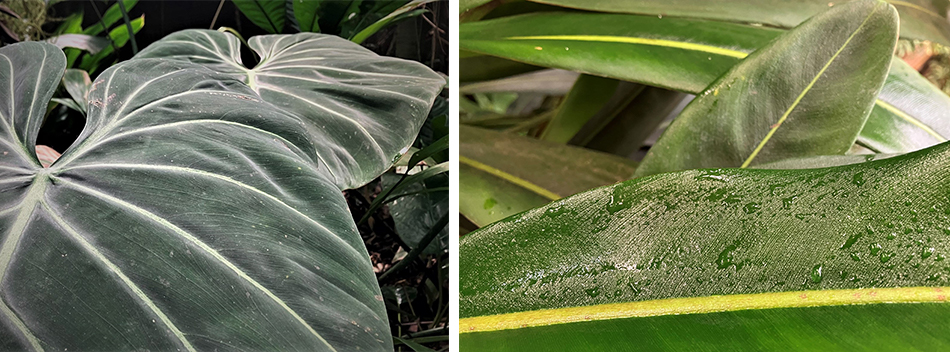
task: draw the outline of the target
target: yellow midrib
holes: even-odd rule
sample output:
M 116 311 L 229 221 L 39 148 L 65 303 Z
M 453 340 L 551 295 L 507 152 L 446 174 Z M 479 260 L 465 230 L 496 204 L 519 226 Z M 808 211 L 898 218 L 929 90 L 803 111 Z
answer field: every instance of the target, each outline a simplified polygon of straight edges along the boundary
M 818 80 L 836 59 L 841 52 L 846 48 L 855 35 L 861 31 L 870 18 L 877 12 L 880 7 L 876 6 L 872 12 L 865 18 L 859 26 L 846 40 L 826 63 L 816 75 L 796 98 L 777 122 L 771 128 L 767 134 L 742 164 L 740 168 L 747 168 L 769 140 L 797 106 Z
M 531 182 L 518 177 L 493 167 L 466 157 L 460 155 L 459 162 L 482 171 L 529 190 L 551 200 L 556 200 L 562 198 L 561 196 L 550 191 Z
M 757 309 L 794 308 L 865 304 L 896 303 L 945 303 L 950 292 L 950 287 L 907 287 L 905 288 L 879 288 L 780 292 L 666 299 L 550 309 L 464 318 L 459 320 L 459 333 L 485 332 L 591 321 L 687 314 L 703 314 Z
M 503 38 L 506 40 L 568 40 L 595 42 L 608 42 L 658 46 L 675 48 L 705 52 L 712 54 L 742 59 L 749 55 L 747 53 L 735 50 L 722 48 L 709 45 L 668 40 L 632 37 L 597 35 L 541 35 L 537 36 L 518 36 Z M 893 106 L 877 98 L 875 104 L 923 130 L 940 141 L 945 141 L 946 139 L 921 121 L 907 114 Z

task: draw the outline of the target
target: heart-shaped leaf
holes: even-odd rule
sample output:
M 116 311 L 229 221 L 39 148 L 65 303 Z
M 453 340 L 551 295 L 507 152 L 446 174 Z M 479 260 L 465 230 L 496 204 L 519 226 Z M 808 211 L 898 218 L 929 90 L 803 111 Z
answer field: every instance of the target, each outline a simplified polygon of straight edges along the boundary
M 369 177 L 370 170 L 384 170 L 391 164 L 371 145 L 343 145 L 326 136 L 333 132 L 357 140 L 367 129 L 396 146 L 410 143 L 441 83 L 415 63 L 379 57 L 354 45 L 324 47 L 327 56 L 344 55 L 350 60 L 341 68 L 328 61 L 320 69 L 344 72 L 323 75 L 314 67 L 290 81 L 265 81 L 280 91 L 310 91 L 315 100 L 361 112 L 359 126 L 352 118 L 318 110 L 304 116 L 266 101 L 275 95 L 259 93 L 241 81 L 246 79 L 181 60 L 139 58 L 115 65 L 101 74 L 89 92 L 87 126 L 76 142 L 50 168 L 42 168 L 32 151 L 45 107 L 63 74 L 65 60 L 59 48 L 43 43 L 26 43 L 0 48 L 11 65 L 0 65 L 0 86 L 11 87 L 1 91 L 0 155 L 0 280 L 2 284 L 0 350 L 73 350 L 392 350 L 384 304 L 366 252 L 341 192 L 342 184 Z M 266 38 L 311 50 L 343 39 L 276 36 Z M 386 76 L 405 88 L 399 96 L 374 101 L 374 91 Z M 376 119 L 375 110 L 403 117 L 400 122 Z
M 415 135 L 421 126 L 433 99 L 446 81 L 422 64 L 378 56 L 356 44 L 335 36 L 310 33 L 256 36 L 248 40 L 249 46 L 261 57 L 261 62 L 252 69 L 245 68 L 240 57 L 240 43 L 234 35 L 208 30 L 185 30 L 170 35 L 152 44 L 133 58 L 163 58 L 195 63 L 245 82 L 266 101 L 311 122 L 306 133 L 320 136 L 316 141 L 322 162 L 328 167 L 339 185 L 344 188 L 357 187 L 373 179 L 384 171 L 413 140 L 406 135 Z
M 897 12 L 886 3 L 874 1 L 858 1 L 837 6 L 810 19 L 749 56 L 722 76 L 687 106 L 650 150 L 637 169 L 637 177 L 672 171 L 700 168 L 727 167 L 742 167 L 794 157 L 843 154 L 850 149 L 863 126 L 886 76 L 897 37 Z

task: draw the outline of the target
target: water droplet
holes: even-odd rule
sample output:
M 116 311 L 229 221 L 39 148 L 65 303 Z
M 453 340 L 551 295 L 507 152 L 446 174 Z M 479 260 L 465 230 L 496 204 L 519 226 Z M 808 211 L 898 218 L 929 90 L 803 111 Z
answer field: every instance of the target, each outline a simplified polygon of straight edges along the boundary
M 881 263 L 885 263 L 895 256 L 895 252 L 885 251 L 881 253 L 880 258 L 879 258 Z
M 811 274 L 811 278 L 812 282 L 816 283 L 820 283 L 822 279 L 823 271 L 823 264 L 818 264 L 813 267 Z
M 599 291 L 599 287 L 595 287 L 590 289 L 585 289 L 585 293 L 591 298 L 595 298 L 595 297 L 599 296 L 600 292 Z
M 610 202 L 607 206 L 607 211 L 612 215 L 622 210 L 630 208 L 634 202 L 632 200 L 627 198 L 628 196 L 626 191 L 626 187 L 618 186 L 613 189 Z
M 761 209 L 761 205 L 762 204 L 753 202 L 751 203 L 747 203 L 743 208 L 746 214 L 752 214 L 756 212 Z
M 492 208 L 497 204 L 497 200 L 493 198 L 487 198 L 483 206 L 485 210 L 487 210 Z
M 857 233 L 859 234 L 854 234 L 850 236 L 849 237 L 846 241 L 839 249 L 848 249 L 852 247 L 863 235 L 864 234 Z
M 926 259 L 933 255 L 935 251 L 935 248 L 931 247 L 930 248 L 924 249 L 921 254 L 921 259 Z
M 866 182 L 863 178 L 863 172 L 857 172 L 852 178 L 852 183 L 855 185 L 860 186 L 864 184 Z
M 876 243 L 873 243 L 869 245 L 869 249 L 872 256 L 875 255 L 876 255 L 882 250 L 882 246 L 880 244 Z

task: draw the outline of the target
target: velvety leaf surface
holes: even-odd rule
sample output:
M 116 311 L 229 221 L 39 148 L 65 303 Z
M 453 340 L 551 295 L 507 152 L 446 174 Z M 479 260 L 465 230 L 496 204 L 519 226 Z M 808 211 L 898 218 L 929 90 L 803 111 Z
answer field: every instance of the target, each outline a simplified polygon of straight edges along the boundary
M 460 48 L 532 64 L 558 68 L 625 80 L 697 94 L 754 50 L 765 45 L 783 32 L 776 29 L 681 18 L 610 14 L 568 13 L 539 13 L 460 25 Z M 901 60 L 892 60 L 891 70 L 870 117 L 858 140 L 862 144 L 885 153 L 904 153 L 936 144 L 950 136 L 947 114 L 950 110 L 950 99 Z M 482 72 L 485 67 L 511 67 L 510 61 L 497 58 L 493 60 L 471 58 L 460 61 L 461 74 Z
M 517 213 L 545 204 L 562 197 L 593 188 L 629 179 L 635 170 L 636 162 L 611 155 L 550 142 L 461 125 L 459 137 L 460 144 L 459 211 L 477 225 L 483 226 Z
M 810 19 L 749 56 L 722 76 L 692 101 L 674 121 L 644 158 L 635 175 L 639 177 L 658 173 L 698 168 L 729 167 L 742 167 L 794 157 L 843 154 L 850 149 L 863 126 L 886 76 L 896 41 L 897 15 L 892 7 L 883 2 L 871 1 L 859 1 L 837 6 Z
M 715 1 L 699 0 L 650 0 L 633 2 L 621 0 L 529 0 L 535 2 L 585 10 L 606 12 L 644 14 L 656 16 L 684 17 L 757 24 L 788 28 L 794 27 L 811 17 L 832 7 L 842 5 L 851 1 L 799 0 L 792 1 L 778 0 L 719 0 Z M 900 12 L 900 36 L 906 38 L 932 41 L 945 45 L 950 45 L 950 25 L 947 20 L 948 3 L 944 1 L 920 0 L 887 0 Z
M 945 169 L 950 166 L 950 143 L 880 161 L 823 169 L 797 170 L 708 169 L 655 175 L 581 193 L 493 224 L 460 238 L 460 339 L 462 348 L 492 347 L 497 350 L 515 350 L 529 346 L 568 349 L 595 346 L 614 346 L 660 350 L 682 350 L 686 345 L 733 350 L 943 350 L 950 344 L 944 329 L 950 314 L 947 303 L 950 244 L 950 196 Z
M 242 65 L 239 51 L 240 43 L 234 35 L 208 30 L 186 30 L 171 34 L 142 51 L 135 58 L 163 58 L 196 63 L 245 82 L 266 101 L 309 122 L 303 126 L 304 133 L 320 137 L 313 139 L 326 146 L 315 148 L 321 154 L 320 161 L 327 166 L 338 184 L 344 188 L 357 187 L 373 179 L 384 171 L 413 140 L 407 136 L 417 134 L 432 102 L 444 83 L 443 78 L 423 65 L 416 62 L 380 56 L 358 45 L 335 36 L 311 33 L 257 36 L 248 39 L 249 47 L 260 55 L 262 61 L 251 70 Z
M 32 151 L 47 102 L 62 76 L 66 60 L 60 50 L 49 44 L 24 43 L 0 48 L 0 55 L 11 63 L 0 67 L 0 98 L 0 150 L 0 294 L 0 350 L 12 350 L 393 350 L 384 304 L 365 249 L 341 192 L 340 178 L 354 180 L 366 177 L 366 171 L 387 169 L 392 161 L 372 156 L 372 148 L 348 148 L 326 137 L 324 131 L 355 130 L 352 120 L 341 117 L 312 120 L 271 104 L 241 78 L 182 60 L 136 58 L 113 66 L 101 74 L 90 89 L 86 128 L 74 144 L 50 168 L 42 168 Z M 324 95 L 322 99 L 364 111 L 368 105 L 403 117 L 402 125 L 389 123 L 396 130 L 413 129 L 411 133 L 374 130 L 394 144 L 408 145 L 425 114 L 432 96 L 402 96 L 406 102 L 349 99 L 348 93 L 298 81 L 294 88 Z M 349 74 L 372 76 L 380 58 L 366 54 L 363 68 L 351 57 Z M 423 76 L 403 85 L 407 92 L 437 91 L 442 85 Z M 351 162 L 330 170 L 324 156 L 352 153 Z M 386 71 L 397 77 L 420 73 L 411 65 Z M 269 82 L 278 90 L 282 82 Z

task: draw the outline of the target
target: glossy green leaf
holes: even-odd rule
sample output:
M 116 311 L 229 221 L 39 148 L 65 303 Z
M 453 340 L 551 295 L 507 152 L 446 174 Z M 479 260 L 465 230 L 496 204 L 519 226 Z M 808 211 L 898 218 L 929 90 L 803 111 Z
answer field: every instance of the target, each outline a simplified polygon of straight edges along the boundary
M 422 5 L 436 0 L 412 0 L 399 8 L 353 35 L 351 40 L 356 43 L 361 43 L 370 36 L 391 23 L 398 20 L 411 11 Z
M 392 194 L 393 201 L 389 203 L 389 211 L 395 224 L 397 235 L 411 248 L 416 248 L 431 228 L 436 225 L 439 219 L 449 212 L 448 184 L 449 180 L 448 175 L 443 173 L 430 177 L 422 182 L 406 186 L 399 194 Z M 449 234 L 448 227 L 443 226 L 436 237 L 427 247 L 423 249 L 422 254 L 439 254 L 449 247 Z M 400 176 L 393 174 L 383 174 L 382 186 L 389 187 L 393 185 L 399 180 Z
M 569 93 L 559 107 L 556 112 L 543 131 L 539 139 L 560 143 L 566 143 L 592 118 L 603 108 L 616 112 L 620 112 L 616 105 L 622 105 L 623 101 L 613 106 L 606 106 L 611 99 L 621 82 L 613 79 L 587 75 L 581 75 L 576 80 Z
M 293 14 L 297 21 L 299 27 L 299 31 L 304 32 L 312 32 L 319 33 L 320 29 L 318 21 L 319 17 L 318 8 L 324 2 L 320 0 L 292 0 L 292 6 Z
M 659 127 L 663 122 L 673 118 L 680 113 L 690 96 L 684 93 L 653 87 L 646 87 L 626 106 L 613 118 L 600 126 L 593 126 L 588 130 L 587 126 L 579 133 L 578 137 L 594 132 L 584 139 L 576 138 L 571 140 L 572 144 L 583 145 L 587 148 L 621 156 L 631 157 L 640 156 L 640 149 L 645 145 L 646 141 Z
M 825 169 L 797 170 L 709 169 L 662 174 L 588 191 L 504 220 L 462 237 L 459 244 L 460 344 L 461 349 L 523 350 L 530 345 L 533 349 L 690 350 L 697 346 L 730 351 L 798 350 L 942 350 L 950 346 L 950 339 L 944 332 L 950 313 L 947 297 L 950 275 L 950 195 L 944 171 L 950 166 L 950 144 L 884 160 Z
M 636 162 L 614 156 L 585 149 L 462 125 L 459 129 L 460 174 L 459 179 L 459 211 L 478 226 L 484 226 L 513 214 L 536 207 L 575 193 L 629 179 L 635 170 Z
M 802 0 L 789 1 L 783 0 L 721 0 L 713 2 L 702 0 L 649 0 L 633 2 L 618 0 L 529 0 L 541 3 L 591 11 L 642 14 L 660 16 L 696 18 L 757 24 L 777 27 L 792 28 L 813 16 L 826 10 L 830 7 L 843 5 L 850 1 Z M 911 39 L 928 40 L 950 46 L 950 24 L 947 20 L 948 3 L 944 1 L 920 0 L 886 0 L 900 12 L 900 36 Z
M 335 36 L 310 33 L 259 36 L 248 39 L 249 47 L 261 57 L 261 62 L 251 70 L 241 63 L 238 39 L 232 35 L 211 30 L 186 30 L 174 33 L 154 43 L 133 58 L 162 58 L 196 63 L 246 83 L 267 102 L 300 115 L 315 125 L 306 128 L 306 132 L 315 135 L 337 147 L 321 149 L 321 161 L 333 174 L 340 188 L 354 188 L 366 183 L 385 171 L 388 167 L 413 140 L 404 137 L 417 133 L 433 100 L 444 84 L 444 78 L 419 63 L 379 56 L 353 43 Z M 328 124 L 329 121 L 343 121 L 348 124 Z
M 259 27 L 272 34 L 278 34 L 283 32 L 286 18 L 285 7 L 285 0 L 232 0 L 235 6 L 253 23 Z
M 665 17 L 609 14 L 563 13 L 541 13 L 460 25 L 460 48 L 541 66 L 558 68 L 641 83 L 696 94 L 702 91 L 717 78 L 754 50 L 765 45 L 783 32 L 775 29 L 709 21 Z M 950 136 L 947 116 L 950 112 L 950 99 L 901 60 L 892 60 L 892 68 L 859 142 L 880 152 L 903 153 L 930 146 Z M 492 62 L 497 65 L 513 66 L 500 58 Z M 462 59 L 460 69 L 464 76 L 468 62 Z M 476 65 L 473 72 L 481 72 Z
M 128 30 L 128 26 L 118 26 L 109 32 L 109 36 L 114 44 L 105 47 L 97 53 L 90 55 L 84 55 L 78 67 L 88 72 L 94 72 L 98 70 L 103 60 L 107 58 L 115 52 L 116 48 L 122 48 L 129 40 L 131 36 Z M 138 18 L 130 22 L 134 33 L 138 33 L 144 25 L 144 14 Z
M 895 154 L 868 154 L 866 155 L 830 155 L 795 158 L 785 159 L 774 162 L 754 166 L 751 168 L 764 169 L 806 169 L 823 168 L 861 163 L 877 160 L 881 160 L 896 156 Z
M 689 104 L 651 148 L 637 170 L 635 177 L 688 169 L 722 167 L 742 167 L 794 157 L 843 154 L 849 150 L 864 125 L 887 74 L 895 44 L 898 18 L 895 10 L 886 3 L 868 0 L 837 6 L 812 18 L 753 53 L 722 76 Z
M 92 82 L 87 72 L 79 69 L 71 69 L 66 69 L 62 81 L 63 85 L 71 99 L 62 99 L 62 103 L 80 112 L 84 115 L 86 114 L 86 106 L 88 102 L 88 94 L 91 88 Z M 59 101 L 55 98 L 54 101 Z
M 293 64 L 311 68 L 295 77 L 316 81 L 268 81 L 276 90 L 310 90 L 312 100 L 347 108 L 352 114 L 343 116 L 312 108 L 302 112 L 267 93 L 260 93 L 229 72 L 215 72 L 213 64 L 196 64 L 171 56 L 197 47 L 175 34 L 142 52 L 170 54 L 164 58 L 135 58 L 110 67 L 91 86 L 86 127 L 75 143 L 50 168 L 42 168 L 32 150 L 45 108 L 65 69 L 62 51 L 46 43 L 24 43 L 0 48 L 0 56 L 11 62 L 0 66 L 0 90 L 0 149 L 0 276 L 3 294 L 0 300 L 0 350 L 67 350 L 393 350 L 385 310 L 370 261 L 342 194 L 343 182 L 373 179 L 368 170 L 386 170 L 393 160 L 377 157 L 375 148 L 342 143 L 327 136 L 327 131 L 359 139 L 367 130 L 395 145 L 408 145 L 419 125 L 441 83 L 415 63 L 380 57 L 345 40 L 320 35 L 251 37 L 254 48 L 277 49 L 267 43 L 297 43 L 280 54 L 312 56 L 315 45 L 324 48 L 320 64 L 297 61 Z M 387 83 L 401 87 L 401 96 L 377 99 Z M 400 123 L 387 123 L 388 114 L 400 116 Z M 331 85 L 317 81 L 324 77 L 335 77 Z
M 101 21 L 97 21 L 88 27 L 82 30 L 82 34 L 97 36 L 105 32 L 120 20 L 122 19 L 122 12 L 117 2 L 116 2 L 107 9 L 102 15 Z M 138 0 L 123 0 L 126 9 L 130 10 L 137 4 Z
M 578 73 L 570 71 L 554 69 L 545 69 L 526 73 L 518 74 L 503 78 L 467 84 L 460 85 L 458 93 L 467 94 L 498 92 L 535 93 L 547 95 L 566 95 L 571 89 L 572 83 L 576 81 L 579 75 Z
M 541 67 L 520 63 L 491 56 L 479 55 L 467 57 L 460 57 L 460 72 L 458 72 L 460 83 L 485 81 L 504 78 L 515 75 L 543 69 Z

